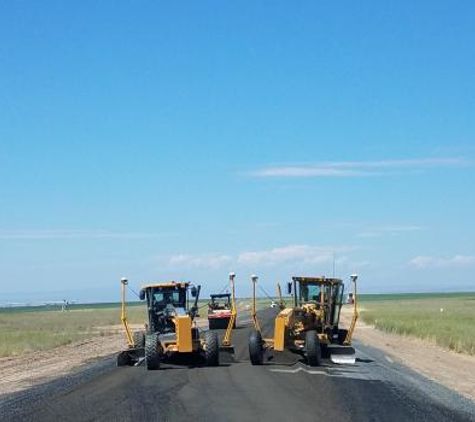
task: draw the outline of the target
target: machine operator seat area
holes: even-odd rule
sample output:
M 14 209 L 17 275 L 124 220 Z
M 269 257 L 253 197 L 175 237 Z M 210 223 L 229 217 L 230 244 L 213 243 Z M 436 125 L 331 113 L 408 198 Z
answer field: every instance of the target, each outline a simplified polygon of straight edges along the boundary
M 154 309 L 159 310 L 163 310 L 168 307 L 169 308 L 184 308 L 185 304 L 179 291 L 174 289 L 166 290 L 161 290 L 153 292 L 153 305 Z

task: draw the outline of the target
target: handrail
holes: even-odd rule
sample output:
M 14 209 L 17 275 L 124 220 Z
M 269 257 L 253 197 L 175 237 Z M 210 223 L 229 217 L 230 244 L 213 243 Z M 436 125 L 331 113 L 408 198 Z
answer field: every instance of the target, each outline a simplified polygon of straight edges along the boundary
M 136 346 L 134 342 L 132 334 L 128 323 L 126 309 L 126 286 L 128 285 L 128 281 L 126 278 L 122 278 L 121 281 L 121 297 L 122 295 L 121 302 L 122 300 L 121 307 L 121 321 L 126 333 L 127 340 L 129 347 L 133 347 Z
M 346 345 L 351 345 L 353 335 L 358 317 L 359 317 L 357 306 L 357 281 L 358 277 L 355 273 L 351 277 L 351 278 L 353 282 L 353 303 L 354 305 L 353 314 L 349 329 L 343 344 Z
M 229 273 L 229 277 L 231 288 L 232 301 L 231 302 L 231 315 L 222 343 L 223 346 L 227 347 L 231 346 L 232 332 L 236 320 L 237 314 L 235 294 L 235 273 Z
M 259 322 L 257 318 L 256 303 L 256 286 L 258 278 L 256 275 L 252 275 L 251 278 L 253 285 L 253 295 L 251 313 L 251 317 L 253 321 L 255 329 L 259 332 L 261 332 L 261 328 Z

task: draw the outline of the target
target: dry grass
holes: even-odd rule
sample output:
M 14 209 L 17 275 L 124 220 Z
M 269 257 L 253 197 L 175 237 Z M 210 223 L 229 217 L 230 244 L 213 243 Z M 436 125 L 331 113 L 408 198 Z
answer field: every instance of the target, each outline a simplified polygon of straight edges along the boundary
M 403 299 L 398 299 L 397 294 L 386 298 L 382 295 L 379 300 L 375 297 L 367 298 L 361 297 L 361 316 L 364 321 L 383 331 L 420 338 L 455 352 L 464 353 L 475 355 L 475 294 L 463 294 L 457 295 L 451 294 L 446 296 L 442 295 L 427 296 L 421 295 L 404 295 Z
M 122 332 L 120 325 L 120 304 L 95 304 L 93 305 L 72 305 L 68 311 L 64 312 L 58 309 L 36 309 L 32 308 L 14 309 L 6 309 L 0 310 L 0 357 L 13 356 L 32 351 L 47 350 L 63 345 L 93 337 L 107 335 L 118 332 Z M 142 302 L 128 305 L 128 319 L 131 324 L 143 324 L 146 320 L 145 306 Z M 238 312 L 247 312 L 251 303 L 250 299 L 238 300 Z M 206 317 L 207 300 L 201 300 L 199 305 L 201 315 Z M 258 310 L 269 305 L 270 301 L 266 299 L 258 299 L 257 304 Z
M 32 351 L 48 349 L 73 342 L 96 336 L 103 336 L 118 331 L 114 326 L 120 325 L 120 305 L 109 305 L 108 306 L 78 307 L 65 312 L 58 310 L 10 310 L 0 312 L 0 357 L 10 356 Z M 143 323 L 145 319 L 145 311 L 143 306 L 131 306 L 128 311 L 130 322 L 135 323 Z

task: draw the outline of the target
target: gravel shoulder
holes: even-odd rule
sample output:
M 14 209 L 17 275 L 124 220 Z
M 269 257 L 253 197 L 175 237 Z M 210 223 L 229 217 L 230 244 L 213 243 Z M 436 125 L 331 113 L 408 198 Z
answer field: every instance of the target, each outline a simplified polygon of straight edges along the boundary
M 0 403 L 3 396 L 19 392 L 69 376 L 85 370 L 91 366 L 115 355 L 120 351 L 128 348 L 123 328 L 119 325 L 107 328 L 118 333 L 106 336 L 96 337 L 47 350 L 27 353 L 17 356 L 0 358 Z M 138 330 L 143 329 L 142 324 L 130 324 L 131 330 Z M 201 318 L 197 320 L 197 326 L 203 326 L 208 322 Z
M 432 380 L 448 388 L 457 392 L 470 399 L 475 401 L 475 356 L 459 354 L 443 349 L 426 341 L 410 337 L 387 333 L 378 330 L 371 326 L 366 324 L 359 319 L 355 331 L 355 339 L 365 345 L 382 350 L 387 354 L 386 358 L 389 362 L 394 360 L 405 365 Z M 344 325 L 348 325 L 351 317 L 351 310 L 348 306 L 342 310 L 341 320 Z
M 125 343 L 123 335 L 116 334 L 111 336 L 99 337 L 58 347 L 48 351 L 34 352 L 15 357 L 0 358 L 0 396 L 21 391 L 68 375 L 111 355 L 124 348 Z

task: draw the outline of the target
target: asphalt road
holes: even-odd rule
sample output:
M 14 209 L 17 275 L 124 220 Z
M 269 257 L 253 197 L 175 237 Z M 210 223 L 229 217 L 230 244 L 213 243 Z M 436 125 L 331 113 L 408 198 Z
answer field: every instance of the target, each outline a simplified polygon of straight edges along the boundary
M 211 368 L 175 363 L 165 364 L 160 371 L 147 371 L 143 366 L 115 368 L 110 361 L 79 381 L 63 384 L 56 382 L 47 389 L 24 393 L 4 402 L 2 420 L 29 421 L 286 421 L 293 420 L 305 421 L 475 421 L 475 404 L 398 364 L 380 351 L 357 344 L 357 364 L 353 366 L 337 366 L 327 363 L 317 368 L 308 368 L 297 356 L 288 354 L 272 360 L 262 367 L 252 367 L 248 359 L 247 342 L 250 327 L 244 327 L 235 331 L 235 361 L 224 360 L 220 367 Z M 268 330 L 272 320 L 272 309 L 261 314 L 261 322 Z

